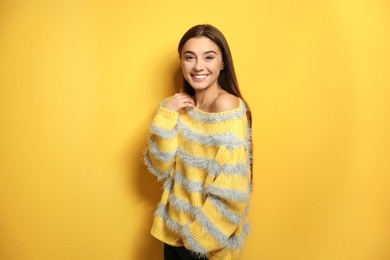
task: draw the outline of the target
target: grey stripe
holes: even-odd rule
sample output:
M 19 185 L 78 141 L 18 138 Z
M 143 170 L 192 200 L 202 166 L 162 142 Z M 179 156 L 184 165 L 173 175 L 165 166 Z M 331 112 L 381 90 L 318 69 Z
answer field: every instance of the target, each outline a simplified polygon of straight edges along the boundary
M 243 228 L 240 236 L 232 236 L 228 237 L 222 233 L 211 223 L 203 213 L 197 214 L 203 216 L 198 218 L 207 231 L 214 236 L 220 243 L 228 248 L 233 249 L 242 249 L 245 239 L 250 232 L 250 223 L 246 223 Z M 162 217 L 168 228 L 173 231 L 186 237 L 188 243 L 192 249 L 194 251 L 201 254 L 206 254 L 209 252 L 197 242 L 189 230 L 187 225 L 185 226 L 180 225 L 179 223 L 169 217 L 167 210 L 167 206 L 159 202 L 155 215 Z M 214 226 L 215 227 L 211 227 L 212 230 L 216 229 L 219 234 L 216 238 L 213 233 L 206 228 L 210 226 Z M 204 225 L 203 222 L 209 222 L 207 226 Z
M 173 186 L 173 179 L 171 178 L 167 178 L 163 185 L 163 189 L 166 190 L 171 191 Z
M 250 204 L 249 202 L 246 206 L 245 210 L 244 211 L 243 218 L 242 216 L 243 219 L 246 218 L 249 213 L 250 205 Z
M 179 198 L 172 194 L 170 194 L 169 199 L 169 201 L 170 205 L 174 206 L 178 211 L 181 211 L 187 213 L 191 215 L 191 217 L 195 217 L 196 215 L 200 213 L 200 208 L 194 206 L 186 201 Z
M 200 212 L 201 213 L 197 214 L 196 219 L 200 222 L 204 229 L 216 239 L 219 243 L 223 245 L 227 245 L 228 239 L 228 237 L 217 227 L 208 219 L 204 212 L 200 211 Z
M 178 149 L 178 157 L 183 161 L 184 165 L 192 166 L 201 169 L 207 169 L 210 164 L 215 160 L 211 159 L 208 159 L 201 157 L 194 156 L 189 154 L 184 150 L 180 147 Z M 215 162 L 216 164 L 218 163 L 216 162 Z
M 240 109 L 236 111 L 229 113 L 211 113 L 205 114 L 198 111 L 194 109 L 189 109 L 187 110 L 190 116 L 195 119 L 199 121 L 206 122 L 219 122 L 228 120 L 232 119 L 241 118 L 245 115 L 247 108 L 245 104 L 241 99 L 240 101 L 242 105 Z
M 166 205 L 165 205 L 160 202 L 157 206 L 157 208 L 154 214 L 155 215 L 157 215 L 163 218 L 163 219 L 165 222 L 168 217 L 169 219 L 169 217 L 166 210 L 167 210 Z
M 149 127 L 151 133 L 152 133 L 156 135 L 165 139 L 170 139 L 176 137 L 178 133 L 176 128 L 172 129 L 173 130 L 168 130 L 158 127 L 153 124 Z
M 197 214 L 201 214 L 201 208 L 199 207 L 194 206 L 186 201 L 179 198 L 172 194 L 169 196 L 169 200 L 170 204 L 174 206 L 177 210 L 185 212 L 189 214 L 194 218 Z M 211 201 L 222 214 L 233 223 L 233 224 L 238 225 L 245 216 L 247 212 L 247 209 L 245 212 L 243 217 L 240 216 L 232 211 L 223 203 L 218 199 L 211 196 L 207 196 Z
M 169 162 L 173 161 L 176 154 L 176 151 L 166 152 L 161 151 L 158 147 L 154 140 L 151 139 L 149 144 L 149 148 L 150 152 L 154 155 L 154 157 L 161 161 L 165 162 Z
M 203 192 L 204 186 L 204 182 L 200 181 L 195 181 L 187 179 L 180 171 L 176 170 L 174 176 L 174 180 L 189 191 L 190 192 L 195 192 L 199 193 Z
M 231 222 L 236 225 L 239 225 L 243 217 L 242 217 L 229 209 L 224 203 L 220 201 L 221 200 L 212 196 L 208 196 L 208 198 L 223 215 Z
M 245 239 L 249 234 L 251 228 L 250 223 L 246 223 L 243 228 L 240 236 L 231 236 L 228 240 L 226 247 L 232 249 L 242 249 L 244 245 Z
M 186 226 L 183 226 L 182 230 L 182 234 L 185 238 L 186 237 L 187 242 L 192 251 L 202 255 L 206 255 L 208 252 L 204 247 L 197 242 L 188 228 L 187 224 Z
M 231 248 L 238 249 L 242 248 L 245 240 L 245 238 L 249 233 L 250 229 L 250 225 L 248 222 L 243 228 L 243 230 L 240 236 L 232 236 L 228 237 L 215 226 L 207 217 L 201 210 L 199 214 L 197 214 L 196 219 L 198 220 L 208 233 L 209 233 L 220 243 L 225 246 Z
M 213 224 L 201 210 L 201 209 L 194 206 L 185 201 L 180 199 L 173 195 L 170 195 L 169 200 L 172 206 L 173 206 L 180 211 L 182 211 L 187 213 L 193 216 L 196 216 L 196 218 L 206 230 L 209 233 L 214 237 L 222 244 L 224 245 L 228 242 L 228 237 Z
M 238 163 L 231 165 L 225 165 L 227 164 L 221 165 L 217 162 L 213 160 L 213 163 L 210 163 L 210 164 L 207 169 L 209 173 L 215 176 L 217 176 L 221 173 L 230 174 L 235 175 L 233 174 L 245 176 L 248 174 L 246 163 Z
M 231 201 L 242 202 L 246 202 L 249 196 L 249 195 L 248 191 L 235 190 L 218 187 L 211 185 L 205 189 L 206 194 L 211 194 L 217 197 Z
M 149 171 L 158 178 L 158 181 L 160 181 L 168 177 L 169 177 L 170 172 L 173 170 L 173 166 L 168 169 L 167 172 L 163 173 L 158 170 L 153 164 L 151 161 L 149 153 L 149 151 L 148 150 L 145 154 L 144 159 L 144 163 L 148 168 Z
M 246 149 L 248 148 L 246 140 L 241 140 L 237 135 L 233 133 L 229 133 L 213 134 L 214 135 L 200 133 L 195 131 L 186 125 L 180 120 L 178 120 L 178 127 L 179 131 L 183 136 L 186 139 L 193 142 L 205 145 L 214 146 L 225 146 L 230 150 L 236 148 L 242 147 L 242 146 Z
M 155 210 L 155 215 L 157 215 L 163 218 L 164 221 L 169 229 L 179 234 L 181 234 L 182 230 L 182 226 L 177 222 L 171 218 L 170 219 L 169 215 L 167 211 L 167 207 L 164 204 L 160 203 L 159 203 L 156 212 Z
M 247 174 L 246 165 L 245 163 L 238 163 L 231 165 L 221 165 L 216 161 L 212 159 L 208 159 L 191 155 L 179 147 L 178 150 L 178 155 L 185 165 L 192 166 L 198 168 L 207 170 L 210 175 L 216 176 L 221 173 L 242 175 L 244 176 Z
M 186 226 L 183 226 L 171 218 L 170 218 L 165 205 L 161 203 L 160 202 L 155 213 L 155 215 L 162 217 L 168 229 L 169 229 L 179 234 L 181 234 L 187 238 L 187 241 L 191 248 L 191 250 L 201 255 L 205 255 L 209 252 L 208 251 L 196 241 Z

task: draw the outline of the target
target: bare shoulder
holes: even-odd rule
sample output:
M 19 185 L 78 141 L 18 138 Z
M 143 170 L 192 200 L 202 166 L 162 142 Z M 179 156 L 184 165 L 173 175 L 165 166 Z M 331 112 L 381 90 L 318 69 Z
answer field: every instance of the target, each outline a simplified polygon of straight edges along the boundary
M 239 106 L 239 98 L 229 93 L 222 93 L 222 94 L 218 96 L 218 97 L 213 103 L 213 112 L 225 112 L 231 110 L 237 109 Z

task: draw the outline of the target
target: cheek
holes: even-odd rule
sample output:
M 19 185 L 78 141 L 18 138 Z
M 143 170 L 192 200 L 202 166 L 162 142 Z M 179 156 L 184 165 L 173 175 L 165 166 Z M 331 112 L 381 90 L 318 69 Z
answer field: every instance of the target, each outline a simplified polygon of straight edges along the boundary
M 189 75 L 188 68 L 186 68 L 182 63 L 181 68 L 183 77 L 188 81 L 190 76 Z
M 192 71 L 192 68 L 189 63 L 182 63 L 181 66 L 182 72 L 185 78 L 190 77 L 189 75 Z
M 186 71 L 187 71 L 191 68 L 189 63 L 187 62 L 183 62 L 182 61 L 181 66 L 183 72 Z

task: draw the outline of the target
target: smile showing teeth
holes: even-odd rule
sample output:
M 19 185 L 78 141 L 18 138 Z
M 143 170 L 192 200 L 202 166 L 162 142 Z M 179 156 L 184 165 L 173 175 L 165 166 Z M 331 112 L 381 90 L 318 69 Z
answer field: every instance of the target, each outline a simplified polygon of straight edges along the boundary
M 207 76 L 205 75 L 193 75 L 193 77 L 195 77 L 197 79 L 203 79 Z

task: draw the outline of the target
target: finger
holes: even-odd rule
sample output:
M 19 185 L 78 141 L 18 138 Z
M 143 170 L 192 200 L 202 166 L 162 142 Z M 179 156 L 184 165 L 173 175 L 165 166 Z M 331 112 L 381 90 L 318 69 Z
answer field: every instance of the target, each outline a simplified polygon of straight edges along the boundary
M 191 97 L 183 96 L 179 98 L 178 98 L 172 102 L 176 103 L 176 105 L 181 107 L 186 106 L 196 105 L 195 104 L 194 100 Z
M 193 99 L 193 98 L 188 95 L 188 96 L 183 97 L 183 99 L 182 100 L 187 103 L 195 104 L 194 100 Z
M 189 100 L 190 101 L 187 101 L 183 102 L 183 106 L 186 107 L 191 107 L 191 108 L 195 107 L 195 106 L 194 102 Z
M 166 103 L 165 108 L 175 111 L 177 111 L 183 108 L 191 108 L 195 107 L 195 103 L 193 99 L 189 94 L 185 93 L 175 93 L 170 100 Z

